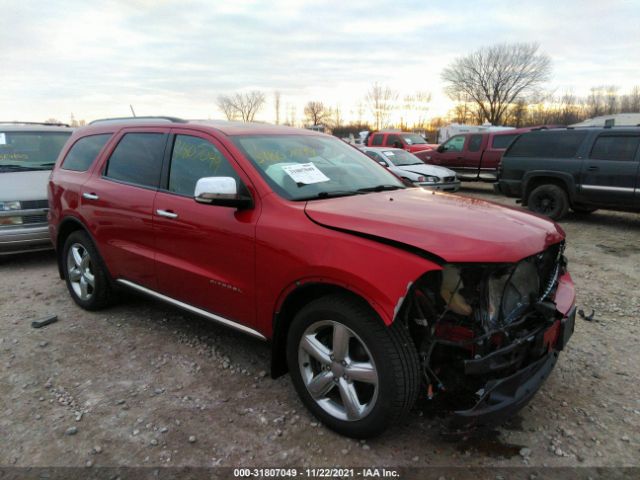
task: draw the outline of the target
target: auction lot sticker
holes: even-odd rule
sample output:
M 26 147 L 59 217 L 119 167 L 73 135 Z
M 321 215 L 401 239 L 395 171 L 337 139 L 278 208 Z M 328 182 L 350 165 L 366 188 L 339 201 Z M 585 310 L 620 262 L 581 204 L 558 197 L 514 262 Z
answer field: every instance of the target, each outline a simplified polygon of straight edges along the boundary
M 319 170 L 312 162 L 309 163 L 283 166 L 282 168 L 297 184 L 312 184 L 330 181 L 330 179 Z

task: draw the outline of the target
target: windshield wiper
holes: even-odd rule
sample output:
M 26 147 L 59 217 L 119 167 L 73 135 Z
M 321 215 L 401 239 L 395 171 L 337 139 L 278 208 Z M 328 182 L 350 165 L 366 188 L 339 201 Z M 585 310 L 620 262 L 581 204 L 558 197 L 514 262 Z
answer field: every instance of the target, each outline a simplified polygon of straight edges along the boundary
M 42 168 L 34 167 L 30 167 L 19 165 L 12 164 L 9 164 L 5 165 L 0 165 L 0 171 L 31 171 L 42 170 Z
M 322 191 L 312 196 L 298 199 L 296 200 L 308 200 L 328 198 L 334 197 L 349 196 L 363 194 L 359 191 L 343 190 L 338 190 L 336 191 Z
M 405 187 L 395 185 L 383 184 L 377 186 L 362 188 L 358 189 L 358 192 L 377 192 L 395 190 L 399 189 L 403 189 Z

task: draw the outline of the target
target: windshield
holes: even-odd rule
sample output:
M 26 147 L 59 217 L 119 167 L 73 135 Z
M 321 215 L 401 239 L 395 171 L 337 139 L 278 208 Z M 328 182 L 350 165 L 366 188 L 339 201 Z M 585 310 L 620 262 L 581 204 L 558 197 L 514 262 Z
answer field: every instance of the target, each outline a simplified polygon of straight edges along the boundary
M 298 135 L 269 135 L 267 136 L 240 136 L 235 138 L 236 145 L 241 148 L 262 176 L 279 195 L 291 200 L 302 200 L 359 194 L 369 191 L 390 190 L 404 187 L 403 183 L 395 176 L 361 152 L 339 140 L 329 137 Z
M 28 170 L 51 170 L 60 152 L 71 132 L 0 132 L 0 172 Z
M 421 136 L 417 134 L 402 134 L 402 138 L 404 139 L 406 143 L 410 145 L 421 144 L 425 144 L 427 143 L 425 139 Z
M 403 150 L 389 150 L 382 152 L 385 157 L 395 166 L 404 166 L 409 165 L 424 164 L 419 158 L 415 156 L 410 153 Z

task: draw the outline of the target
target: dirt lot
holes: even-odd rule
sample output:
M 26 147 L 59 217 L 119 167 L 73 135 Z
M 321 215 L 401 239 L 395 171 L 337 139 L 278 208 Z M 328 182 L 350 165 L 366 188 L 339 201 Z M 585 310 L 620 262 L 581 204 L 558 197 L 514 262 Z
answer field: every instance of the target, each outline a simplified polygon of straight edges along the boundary
M 548 381 L 532 402 L 506 426 L 482 436 L 463 441 L 451 441 L 440 436 L 440 421 L 418 408 L 401 424 L 380 438 L 363 443 L 340 437 L 316 423 L 299 402 L 288 376 L 273 381 L 268 375 L 268 345 L 145 298 L 127 296 L 119 306 L 97 313 L 87 313 L 74 305 L 56 271 L 53 253 L 40 253 L 0 260 L 0 466 L 162 466 L 317 466 L 418 465 L 471 466 L 640 466 L 640 318 L 640 215 L 600 211 L 586 217 L 571 216 L 561 223 L 567 232 L 569 266 L 577 286 L 579 307 L 595 314 L 593 321 L 578 319 L 574 336 Z M 492 195 L 490 185 L 466 186 L 460 193 L 510 204 L 516 202 Z M 57 313 L 59 322 L 37 330 L 30 327 L 31 319 Z

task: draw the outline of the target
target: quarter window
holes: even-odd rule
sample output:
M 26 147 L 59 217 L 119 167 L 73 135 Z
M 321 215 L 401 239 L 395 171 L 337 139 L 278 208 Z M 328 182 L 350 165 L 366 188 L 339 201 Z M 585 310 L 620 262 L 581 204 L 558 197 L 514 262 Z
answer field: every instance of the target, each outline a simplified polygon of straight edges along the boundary
M 106 177 L 116 180 L 142 186 L 157 188 L 160 180 L 162 161 L 166 139 L 166 135 L 161 133 L 128 133 L 121 139 L 109 160 L 105 173 Z
M 112 134 L 102 134 L 100 135 L 93 135 L 81 138 L 74 144 L 63 161 L 61 168 L 68 170 L 84 172 L 88 170 Z
M 506 154 L 507 156 L 516 157 L 566 158 L 571 158 L 575 157 L 580 146 L 586 135 L 586 131 L 559 130 L 561 131 L 538 131 L 530 132 L 520 135 L 510 146 Z
M 233 177 L 239 185 L 240 180 L 236 172 L 219 150 L 213 144 L 202 138 L 185 135 L 176 135 L 173 148 L 169 177 L 169 191 L 188 196 L 193 196 L 195 191 L 195 185 L 200 178 L 209 177 Z
M 630 161 L 634 159 L 640 142 L 640 136 L 606 135 L 601 135 L 596 140 L 591 152 L 590 158 L 594 159 L 607 160 Z

